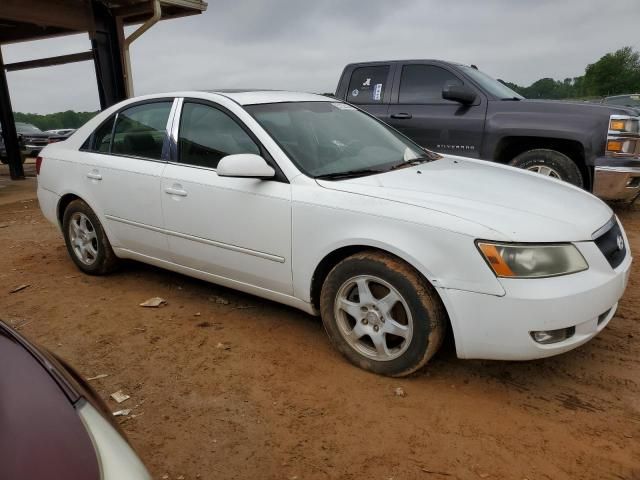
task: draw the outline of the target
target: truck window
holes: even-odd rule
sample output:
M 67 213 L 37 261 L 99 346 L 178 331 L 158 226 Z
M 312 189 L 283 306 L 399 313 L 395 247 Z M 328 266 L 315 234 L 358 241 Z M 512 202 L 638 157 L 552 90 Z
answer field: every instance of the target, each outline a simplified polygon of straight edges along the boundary
M 447 103 L 450 101 L 442 99 L 442 90 L 445 85 L 462 85 L 463 82 L 446 69 L 437 66 L 416 64 L 403 66 L 401 76 L 399 96 L 399 103 L 404 104 Z
M 356 104 L 376 104 L 383 103 L 386 89 L 388 76 L 390 67 L 386 65 L 376 66 L 360 67 L 355 69 L 352 74 L 347 95 L 347 101 Z

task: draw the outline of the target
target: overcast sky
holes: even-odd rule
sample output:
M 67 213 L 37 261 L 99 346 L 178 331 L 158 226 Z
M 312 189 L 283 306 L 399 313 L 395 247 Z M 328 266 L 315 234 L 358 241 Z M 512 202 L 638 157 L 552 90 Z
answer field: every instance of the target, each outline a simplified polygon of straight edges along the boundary
M 592 63 L 606 53 L 628 45 L 640 51 L 640 0 L 630 0 L 269 0 L 209 0 L 209 9 L 202 15 L 164 21 L 156 25 L 131 46 L 135 94 L 187 89 L 236 88 L 252 87 L 323 92 L 334 91 L 343 66 L 354 61 L 411 58 L 435 58 L 475 64 L 494 77 L 527 85 L 542 77 L 561 79 L 582 75 L 586 64 Z M 8 73 L 14 111 L 45 113 L 67 110 L 95 110 L 99 108 L 93 63 L 83 63 Z M 2 46 L 5 63 L 88 50 L 90 44 L 85 34 L 42 41 Z

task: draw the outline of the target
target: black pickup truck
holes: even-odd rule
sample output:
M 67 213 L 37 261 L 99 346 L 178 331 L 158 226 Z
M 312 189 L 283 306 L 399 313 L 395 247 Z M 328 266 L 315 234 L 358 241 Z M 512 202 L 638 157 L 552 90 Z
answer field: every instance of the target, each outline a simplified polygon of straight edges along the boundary
M 505 163 L 564 180 L 591 191 L 603 199 L 632 201 L 640 195 L 640 118 L 635 110 L 626 107 L 578 102 L 527 100 L 499 81 L 471 66 L 436 60 L 409 60 L 357 63 L 345 66 L 335 96 L 351 103 L 391 125 L 424 147 L 434 151 Z

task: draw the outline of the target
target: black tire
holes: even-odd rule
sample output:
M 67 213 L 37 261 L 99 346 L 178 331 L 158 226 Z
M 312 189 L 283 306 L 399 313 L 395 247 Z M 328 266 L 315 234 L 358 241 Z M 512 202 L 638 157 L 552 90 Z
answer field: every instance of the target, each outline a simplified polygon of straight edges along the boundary
M 4 164 L 8 164 L 9 162 L 8 163 L 8 158 L 2 157 L 0 157 L 0 163 Z
M 515 157 L 509 164 L 522 169 L 535 171 L 538 168 L 546 168 L 550 169 L 555 173 L 551 176 L 562 180 L 578 187 L 583 188 L 584 184 L 581 172 L 577 164 L 570 158 L 564 154 L 554 150 L 546 149 L 534 149 L 522 153 Z
M 114 271 L 118 265 L 119 260 L 115 255 L 109 241 L 99 220 L 93 211 L 83 200 L 78 199 L 69 203 L 65 210 L 63 218 L 63 233 L 68 253 L 78 268 L 85 273 L 92 275 L 103 275 Z M 81 258 L 80 247 L 73 243 L 72 234 L 72 223 L 79 225 L 76 221 L 82 221 L 83 215 L 88 221 L 85 229 L 89 234 L 86 240 L 80 239 L 93 253 L 89 253 L 85 261 Z
M 413 268 L 399 259 L 387 253 L 371 250 L 355 254 L 338 263 L 329 273 L 322 287 L 320 299 L 321 318 L 326 331 L 333 345 L 354 365 L 378 374 L 397 377 L 408 375 L 423 367 L 441 346 L 447 325 L 445 309 L 434 288 Z M 402 299 L 395 302 L 390 315 L 382 314 L 380 319 L 374 312 L 371 322 L 367 320 L 372 313 L 359 313 L 366 318 L 357 319 L 335 308 L 339 296 L 348 291 L 355 278 L 375 278 L 383 281 L 395 289 Z M 353 344 L 346 340 L 348 328 L 345 322 L 351 323 L 352 334 L 357 326 L 384 340 L 385 350 L 391 346 L 397 357 L 379 360 L 370 356 L 376 355 L 373 336 L 364 335 Z M 402 323 L 403 320 L 412 325 L 410 341 L 387 333 L 375 333 L 383 330 L 394 323 Z M 392 290 L 371 279 L 369 291 L 377 302 Z M 360 296 L 358 284 L 356 298 L 359 312 L 363 312 L 365 303 Z M 358 350 L 371 349 L 370 355 Z M 395 340 L 398 345 L 394 347 L 390 342 Z M 398 318 L 397 322 L 390 321 L 390 318 Z M 411 315 L 399 313 L 407 310 Z M 373 289 L 378 289 L 377 295 Z

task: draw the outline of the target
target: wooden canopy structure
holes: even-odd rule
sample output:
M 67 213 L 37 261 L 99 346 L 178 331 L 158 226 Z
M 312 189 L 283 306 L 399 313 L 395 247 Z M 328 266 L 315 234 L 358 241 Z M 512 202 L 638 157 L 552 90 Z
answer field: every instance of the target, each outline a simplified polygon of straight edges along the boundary
M 0 46 L 12 43 L 44 39 L 70 34 L 87 33 L 91 41 L 91 49 L 87 51 L 35 60 L 4 64 L 0 48 L 0 122 L 9 161 L 11 177 L 17 179 L 24 177 L 20 155 L 20 148 L 14 122 L 7 81 L 6 72 L 57 65 L 81 61 L 94 61 L 100 104 L 103 109 L 132 95 L 133 85 L 128 49 L 130 44 L 157 21 L 202 13 L 207 9 L 207 3 L 202 0 L 1 0 L 0 15 Z M 143 24 L 127 38 L 124 34 L 124 26 Z

